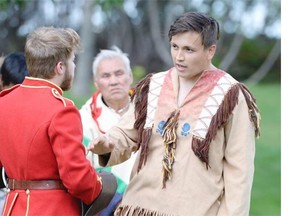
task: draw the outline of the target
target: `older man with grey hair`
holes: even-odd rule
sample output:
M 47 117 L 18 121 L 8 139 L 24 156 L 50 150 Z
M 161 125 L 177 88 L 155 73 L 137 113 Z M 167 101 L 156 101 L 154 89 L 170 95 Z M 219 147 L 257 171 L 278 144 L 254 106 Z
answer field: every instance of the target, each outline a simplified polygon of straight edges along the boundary
M 93 94 L 91 98 L 83 105 L 80 111 L 83 127 L 84 138 L 83 143 L 87 147 L 90 141 L 96 138 L 100 135 L 104 135 L 112 126 L 116 125 L 121 118 L 129 109 L 131 107 L 130 102 L 130 96 L 132 92 L 131 85 L 133 81 L 133 75 L 130 65 L 130 61 L 127 54 L 122 52 L 118 47 L 114 46 L 110 49 L 101 50 L 95 58 L 92 67 L 94 80 L 94 84 L 97 90 Z M 128 160 L 123 163 L 110 167 L 102 168 L 99 164 L 98 159 L 98 155 L 91 152 L 86 156 L 97 171 L 104 169 L 111 172 L 118 177 L 118 187 L 117 192 L 113 199 L 110 203 L 108 207 L 101 212 L 100 215 L 112 215 L 117 205 L 121 200 L 126 187 L 129 182 L 131 170 L 134 163 L 135 157 L 133 156 Z

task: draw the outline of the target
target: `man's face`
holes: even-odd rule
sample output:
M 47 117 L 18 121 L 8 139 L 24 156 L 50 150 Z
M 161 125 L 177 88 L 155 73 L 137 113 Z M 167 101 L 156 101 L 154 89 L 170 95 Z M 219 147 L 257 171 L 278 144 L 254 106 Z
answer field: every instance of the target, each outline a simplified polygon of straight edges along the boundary
M 171 55 L 176 69 L 179 76 L 185 79 L 193 79 L 193 77 L 210 68 L 211 64 L 211 60 L 213 57 L 215 50 L 215 45 L 212 45 L 209 49 L 204 49 L 204 46 L 202 44 L 202 39 L 199 33 L 189 31 L 189 32 L 180 33 L 172 36 L 171 41 Z
M 73 52 L 67 60 L 65 66 L 66 68 L 63 81 L 61 85 L 60 86 L 63 91 L 69 90 L 71 88 L 73 81 L 74 78 L 75 64 L 74 62 L 75 56 Z
M 101 92 L 105 101 L 107 102 L 111 101 L 115 102 L 119 101 L 120 102 L 126 99 L 127 101 L 128 93 L 131 84 L 133 80 L 132 75 L 126 68 L 123 62 L 120 58 L 116 57 L 115 58 L 107 59 L 101 61 L 98 67 L 96 76 L 94 82 L 95 85 Z

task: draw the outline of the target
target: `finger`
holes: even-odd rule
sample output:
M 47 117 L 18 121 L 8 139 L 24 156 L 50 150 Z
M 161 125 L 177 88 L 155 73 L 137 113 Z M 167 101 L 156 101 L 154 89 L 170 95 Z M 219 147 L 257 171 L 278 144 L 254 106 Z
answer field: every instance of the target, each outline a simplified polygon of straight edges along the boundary
M 87 148 L 89 150 L 93 149 L 99 142 L 99 138 L 95 138 L 97 139 L 92 140 L 89 144 Z

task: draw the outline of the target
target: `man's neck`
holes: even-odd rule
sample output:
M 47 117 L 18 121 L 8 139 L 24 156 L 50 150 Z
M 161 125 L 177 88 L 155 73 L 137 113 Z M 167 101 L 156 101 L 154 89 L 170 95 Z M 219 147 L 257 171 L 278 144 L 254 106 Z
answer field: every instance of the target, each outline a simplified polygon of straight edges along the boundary
M 111 103 L 108 101 L 106 101 L 102 96 L 102 100 L 105 105 L 115 112 L 120 115 L 122 115 L 128 111 L 129 106 L 130 102 L 130 98 L 128 97 L 123 100 L 119 101 L 120 102 L 116 101 L 113 101 L 113 103 Z

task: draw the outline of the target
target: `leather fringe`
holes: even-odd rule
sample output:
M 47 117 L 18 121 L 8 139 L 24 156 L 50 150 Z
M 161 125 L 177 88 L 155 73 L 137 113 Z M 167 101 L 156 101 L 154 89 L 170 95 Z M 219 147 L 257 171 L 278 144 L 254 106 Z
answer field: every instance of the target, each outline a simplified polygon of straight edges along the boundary
M 257 107 L 255 99 L 249 91 L 244 84 L 238 83 L 231 87 L 231 88 L 227 93 L 224 98 L 218 110 L 212 119 L 206 135 L 205 140 L 198 137 L 192 137 L 192 149 L 194 153 L 200 160 L 206 164 L 206 168 L 209 169 L 209 160 L 208 156 L 209 152 L 209 146 L 211 142 L 216 136 L 217 130 L 223 126 L 227 122 L 229 117 L 232 113 L 235 107 L 238 102 L 239 91 L 241 90 L 244 95 L 249 111 L 250 120 L 251 120 L 255 127 L 255 133 L 256 137 L 260 135 L 259 124 L 260 126 L 260 116 L 259 111 Z
M 151 135 L 152 128 L 146 129 L 144 130 L 147 114 L 147 108 L 149 88 L 150 81 L 153 74 L 149 73 L 141 82 L 138 83 L 132 96 L 131 95 L 131 100 L 134 101 L 135 105 L 135 113 L 136 119 L 134 124 L 134 128 L 138 130 L 138 150 L 141 146 L 140 158 L 137 170 L 138 170 L 138 173 L 142 167 L 142 165 L 146 163 L 147 157 L 149 150 L 148 144 L 150 139 Z
M 148 128 L 143 130 L 142 129 L 142 134 L 139 136 L 143 137 L 141 138 L 142 142 L 140 143 L 141 147 L 139 163 L 137 168 L 137 172 L 139 172 L 141 170 L 142 166 L 146 164 L 147 159 L 149 152 L 149 146 L 148 146 L 151 136 L 152 132 L 152 128 Z
M 119 216 L 172 216 L 174 215 L 170 215 L 163 213 L 159 213 L 159 212 L 146 209 L 138 207 L 133 208 L 132 206 L 124 205 L 120 205 L 116 210 L 114 214 L 114 215 Z
M 224 125 L 227 121 L 229 117 L 236 105 L 238 101 L 239 89 L 238 85 L 234 85 L 227 93 L 224 98 L 224 99 L 220 105 L 218 110 L 214 116 L 213 116 L 207 133 L 205 139 L 200 139 L 197 137 L 193 137 L 192 140 L 192 149 L 194 153 L 200 160 L 206 164 L 206 167 L 208 170 L 209 166 L 209 160 L 208 156 L 209 152 L 209 147 L 211 142 L 215 137 L 218 129 Z
M 205 139 L 199 139 L 199 137 L 193 137 L 192 140 L 192 149 L 194 153 L 200 160 L 206 164 L 206 169 L 210 168 L 209 167 L 209 160 L 208 156 L 209 152 L 209 147 L 211 142 L 215 137 L 218 129 L 224 125 L 227 121 L 233 110 L 238 102 L 239 89 L 239 85 L 234 85 L 227 93 L 224 98 L 224 99 L 220 105 L 218 110 L 214 116 L 213 116 L 207 133 Z
M 240 84 L 240 88 L 244 96 L 249 109 L 249 116 L 251 121 L 254 125 L 255 129 L 255 135 L 258 139 L 260 136 L 260 124 L 261 116 L 258 108 L 256 102 L 256 100 L 252 94 L 244 84 Z
M 162 134 L 164 146 L 164 154 L 162 162 L 163 168 L 162 172 L 163 170 L 162 188 L 166 188 L 166 181 L 172 178 L 172 167 L 174 163 L 175 159 L 175 155 L 177 139 L 176 131 L 178 126 L 178 118 L 180 114 L 180 110 L 175 110 L 177 111 L 172 112 L 166 122 L 164 126 L 164 129 Z

